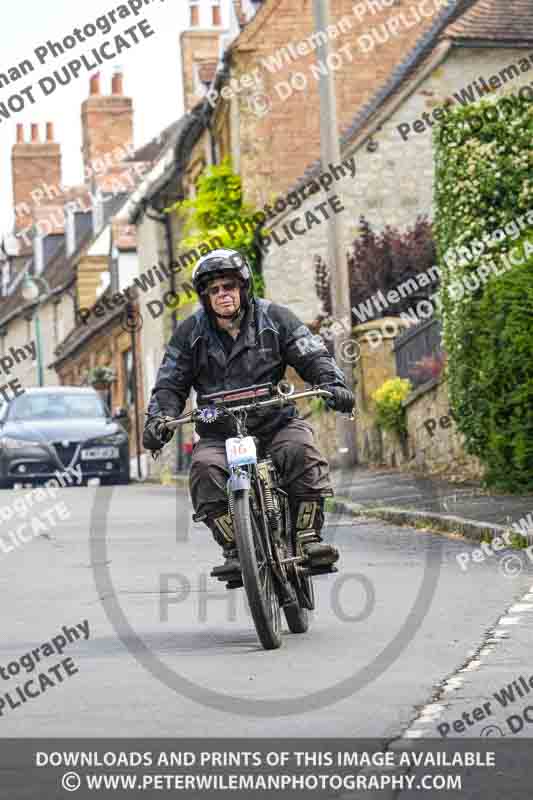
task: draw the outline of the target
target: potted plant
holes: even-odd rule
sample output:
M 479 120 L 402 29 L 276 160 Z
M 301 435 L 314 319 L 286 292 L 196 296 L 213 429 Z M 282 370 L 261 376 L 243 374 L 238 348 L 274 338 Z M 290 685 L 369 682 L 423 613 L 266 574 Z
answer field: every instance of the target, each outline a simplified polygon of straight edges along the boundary
M 87 383 L 97 390 L 107 390 L 110 384 L 114 382 L 116 378 L 114 367 L 107 366 L 97 366 L 90 369 L 87 375 Z

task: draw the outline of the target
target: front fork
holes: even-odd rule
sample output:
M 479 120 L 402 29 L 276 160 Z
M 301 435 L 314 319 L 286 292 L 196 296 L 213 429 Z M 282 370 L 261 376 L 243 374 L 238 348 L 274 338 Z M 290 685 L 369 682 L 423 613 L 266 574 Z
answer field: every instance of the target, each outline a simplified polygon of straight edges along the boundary
M 265 502 L 264 485 L 265 481 L 258 469 L 256 478 L 257 488 L 255 500 L 259 506 L 258 510 L 261 516 L 265 533 L 263 545 L 266 549 L 265 555 L 273 576 L 275 588 L 281 606 L 295 602 L 296 596 L 294 589 L 285 575 L 277 554 L 273 549 L 270 536 L 271 526 Z M 228 500 L 229 509 L 233 517 L 233 492 L 246 489 L 252 490 L 252 477 L 249 468 L 235 467 L 230 469 L 230 476 L 227 482 Z M 277 532 L 272 533 L 277 541 Z M 249 514 L 253 514 L 252 507 Z

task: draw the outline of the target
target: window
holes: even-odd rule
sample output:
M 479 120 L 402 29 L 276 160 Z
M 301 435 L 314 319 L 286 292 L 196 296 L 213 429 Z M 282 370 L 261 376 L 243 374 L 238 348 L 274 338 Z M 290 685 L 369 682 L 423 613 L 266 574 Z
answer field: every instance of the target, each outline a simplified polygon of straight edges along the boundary
M 52 420 L 79 419 L 83 418 L 90 419 L 101 419 L 106 415 L 100 398 L 97 393 L 90 392 L 78 393 L 41 393 L 32 395 L 27 392 L 11 401 L 9 420 Z
M 212 22 L 213 26 L 218 27 L 222 25 L 221 11 L 220 0 L 211 0 L 212 8 Z
M 199 26 L 200 22 L 200 0 L 189 0 L 190 12 L 190 26 L 195 27 Z

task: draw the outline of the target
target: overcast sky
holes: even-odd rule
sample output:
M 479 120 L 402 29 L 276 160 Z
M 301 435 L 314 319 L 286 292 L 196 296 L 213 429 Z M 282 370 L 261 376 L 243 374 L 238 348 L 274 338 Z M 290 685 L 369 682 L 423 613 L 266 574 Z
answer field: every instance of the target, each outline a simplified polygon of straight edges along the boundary
M 0 88 L 0 104 L 29 84 L 37 85 L 38 80 L 68 61 L 86 52 L 90 54 L 92 48 L 146 17 L 156 34 L 145 40 L 139 33 L 140 43 L 121 53 L 117 62 L 108 61 L 101 69 L 101 93 L 110 93 L 111 77 L 115 66 L 123 67 L 125 78 L 125 92 L 134 102 L 134 145 L 140 147 L 183 113 L 179 43 L 179 33 L 187 24 L 187 4 L 181 0 L 164 0 L 145 7 L 139 16 L 120 20 L 107 35 L 99 34 L 74 48 L 61 58 L 52 58 L 40 67 L 33 51 L 48 40 L 60 41 L 75 28 L 94 23 L 97 17 L 121 5 L 120 0 L 91 0 L 91 4 L 68 0 L 14 0 L 4 11 L 0 43 L 0 74 L 29 57 L 37 69 L 14 84 Z M 63 183 L 68 186 L 82 182 L 80 108 L 89 91 L 89 73 L 83 68 L 78 79 L 67 86 L 61 86 L 47 99 L 37 87 L 35 94 L 36 102 L 7 120 L 0 116 L 0 236 L 11 231 L 13 222 L 12 208 L 11 149 L 15 139 L 17 122 L 24 122 L 26 139 L 29 139 L 29 123 L 40 123 L 40 137 L 44 139 L 44 122 L 54 121 L 55 140 L 61 143 L 63 159 Z

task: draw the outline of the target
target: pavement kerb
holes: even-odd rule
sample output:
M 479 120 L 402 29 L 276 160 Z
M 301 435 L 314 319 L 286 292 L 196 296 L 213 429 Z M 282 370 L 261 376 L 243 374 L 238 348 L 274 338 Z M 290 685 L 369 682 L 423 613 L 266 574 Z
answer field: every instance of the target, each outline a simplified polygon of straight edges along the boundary
M 446 515 L 431 512 L 410 510 L 394 507 L 370 507 L 340 499 L 331 499 L 328 510 L 345 512 L 357 517 L 375 517 L 389 522 L 416 527 L 427 527 L 439 533 L 460 534 L 466 538 L 478 542 L 488 537 L 493 538 L 501 536 L 510 529 L 500 525 L 472 520 L 458 516 Z
M 493 538 L 500 536 L 509 531 L 509 527 L 481 521 L 477 521 L 458 516 L 440 514 L 432 512 L 411 510 L 395 507 L 382 506 L 378 507 L 371 507 L 345 500 L 340 497 L 331 499 L 328 505 L 328 510 L 334 512 L 344 512 L 356 517 L 372 517 L 402 525 L 410 525 L 414 527 L 427 527 L 438 533 L 451 534 L 459 534 L 466 538 L 479 543 L 488 537 Z M 170 481 L 163 483 L 157 479 L 148 478 L 142 482 L 172 488 L 188 489 L 189 483 L 189 475 L 174 475 Z

